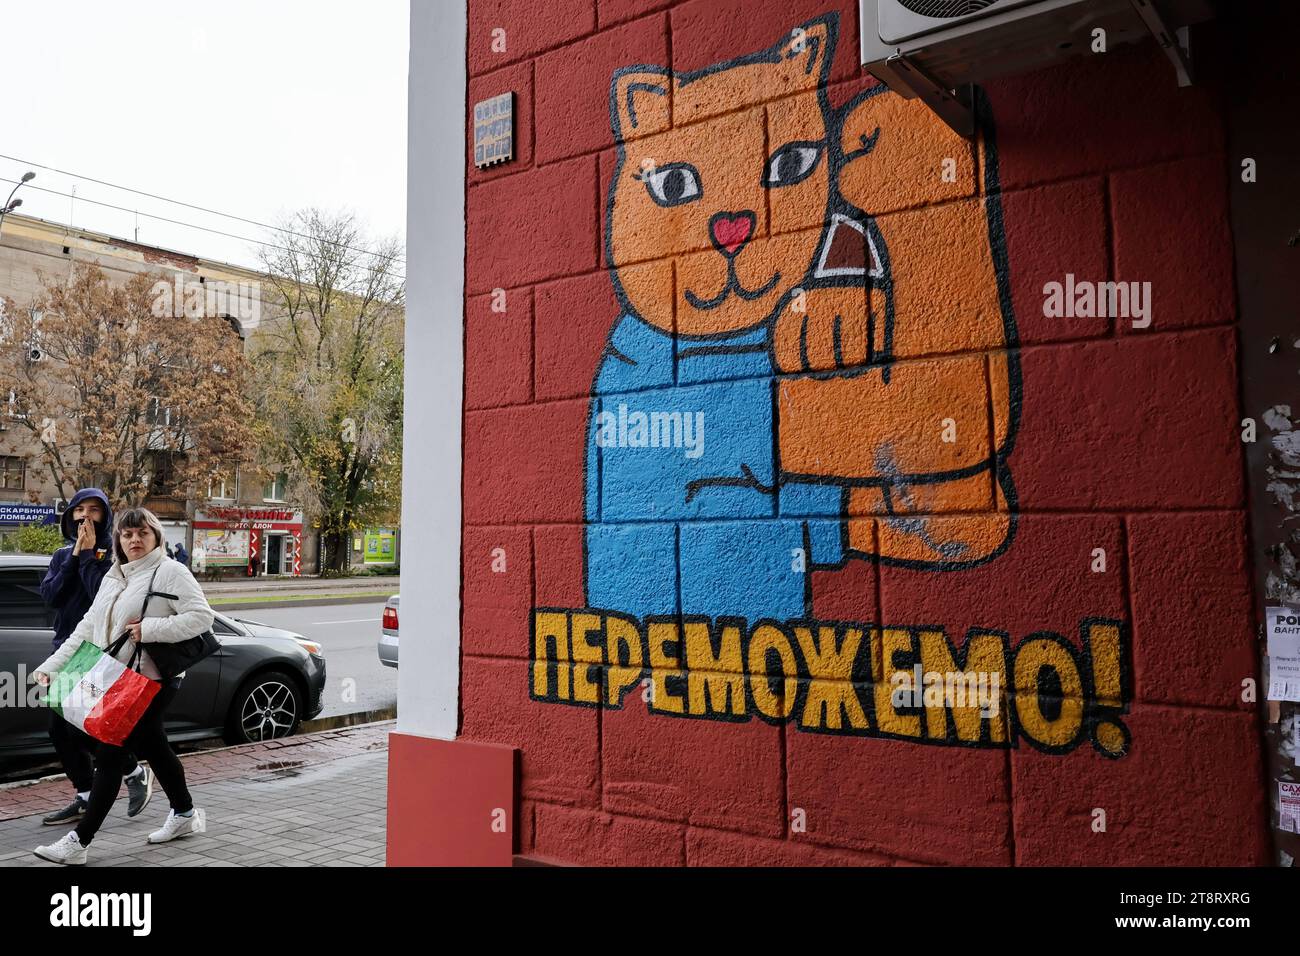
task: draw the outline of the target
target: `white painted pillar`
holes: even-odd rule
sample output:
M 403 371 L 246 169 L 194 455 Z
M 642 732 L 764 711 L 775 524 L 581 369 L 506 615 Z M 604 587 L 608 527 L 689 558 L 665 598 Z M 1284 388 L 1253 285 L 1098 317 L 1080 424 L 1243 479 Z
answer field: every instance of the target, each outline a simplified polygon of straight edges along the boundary
M 465 134 L 467 9 L 465 0 L 411 0 L 408 93 L 408 195 L 402 527 L 402 579 L 397 732 L 451 740 L 457 732 L 459 681 L 463 343 L 466 155 Z

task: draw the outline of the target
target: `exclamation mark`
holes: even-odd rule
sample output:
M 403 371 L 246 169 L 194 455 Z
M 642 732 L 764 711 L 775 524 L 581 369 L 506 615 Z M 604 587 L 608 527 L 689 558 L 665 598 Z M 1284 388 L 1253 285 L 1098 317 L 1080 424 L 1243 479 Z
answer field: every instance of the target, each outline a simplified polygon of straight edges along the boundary
M 1125 704 L 1122 653 L 1122 634 L 1120 625 L 1113 621 L 1088 621 L 1083 624 L 1083 639 L 1091 669 L 1093 697 L 1091 704 L 1090 735 L 1093 745 L 1098 752 L 1111 759 L 1118 759 L 1126 754 L 1131 740 L 1130 732 L 1118 716 Z

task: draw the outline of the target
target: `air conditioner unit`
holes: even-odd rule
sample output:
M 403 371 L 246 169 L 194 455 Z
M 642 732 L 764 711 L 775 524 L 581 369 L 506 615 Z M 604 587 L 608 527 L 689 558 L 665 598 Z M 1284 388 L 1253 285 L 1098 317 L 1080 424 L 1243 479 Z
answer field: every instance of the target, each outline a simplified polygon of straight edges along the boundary
M 68 509 L 68 500 L 59 498 L 54 501 L 55 514 L 60 516 Z
M 1187 27 L 1215 16 L 1210 0 L 860 0 L 861 61 L 865 69 L 894 91 L 909 99 L 920 97 L 953 128 L 969 136 L 973 130 L 969 98 L 969 85 L 996 76 L 1034 70 L 1076 55 L 1094 54 L 1101 37 L 1105 50 L 1154 35 L 1174 65 L 1180 86 L 1192 82 Z

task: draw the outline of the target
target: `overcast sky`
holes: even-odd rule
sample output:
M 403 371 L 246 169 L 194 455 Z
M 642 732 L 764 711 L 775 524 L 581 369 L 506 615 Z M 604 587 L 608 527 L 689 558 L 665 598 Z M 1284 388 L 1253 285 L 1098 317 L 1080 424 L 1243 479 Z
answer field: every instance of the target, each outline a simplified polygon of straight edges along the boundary
M 147 212 L 262 241 L 274 240 L 264 229 L 89 182 L 88 177 L 262 222 L 275 223 L 281 214 L 309 206 L 355 211 L 372 234 L 405 237 L 408 0 L 60 0 L 5 3 L 0 69 L 0 155 L 0 178 L 15 181 L 30 167 L 38 177 L 19 191 L 26 214 L 128 238 L 136 236 L 137 216 L 82 201 L 94 200 L 139 211 L 137 236 L 144 243 L 246 265 L 257 264 L 251 243 L 148 218 Z M 69 194 L 75 184 L 77 200 L 41 192 L 32 186 Z M 32 162 L 68 171 L 73 177 L 36 168 Z M 13 186 L 1 181 L 0 203 Z

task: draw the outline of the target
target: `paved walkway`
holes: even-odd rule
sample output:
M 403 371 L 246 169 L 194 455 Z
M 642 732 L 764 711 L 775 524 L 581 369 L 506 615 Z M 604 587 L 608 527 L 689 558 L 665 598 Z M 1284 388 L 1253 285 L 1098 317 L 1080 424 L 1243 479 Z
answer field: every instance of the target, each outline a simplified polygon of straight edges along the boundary
M 182 757 L 194 802 L 207 811 L 207 833 L 159 846 L 149 846 L 144 840 L 167 816 L 167 800 L 159 787 L 146 810 L 135 819 L 127 819 L 125 788 L 91 847 L 88 866 L 383 866 L 385 857 L 387 737 L 395 723 L 388 721 L 268 742 L 197 753 Z M 33 847 L 59 838 L 65 829 L 40 825 L 40 816 L 70 799 L 65 780 L 47 780 L 0 790 L 0 867 L 55 866 L 34 856 Z
M 208 596 L 244 596 L 262 592 L 303 593 L 318 591 L 385 590 L 395 594 L 400 591 L 400 577 L 384 575 L 365 576 L 344 578 L 290 577 L 225 578 L 219 581 L 199 581 L 204 592 Z
M 282 578 L 230 579 L 217 582 L 199 581 L 206 596 L 214 608 L 231 613 L 270 607 L 292 607 L 364 603 L 381 603 L 388 597 L 400 591 L 400 580 L 394 576 L 368 576 L 359 578 L 333 579 L 305 578 Z

